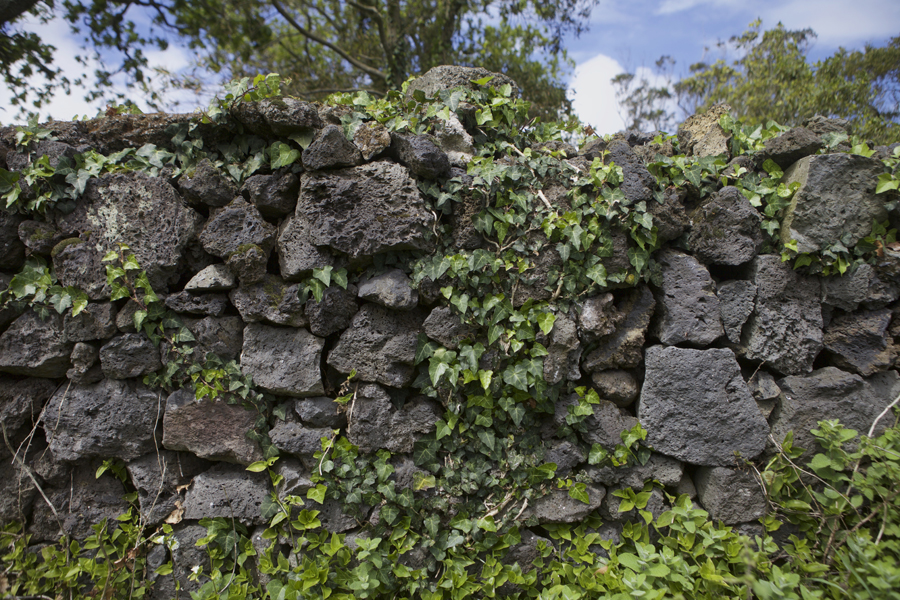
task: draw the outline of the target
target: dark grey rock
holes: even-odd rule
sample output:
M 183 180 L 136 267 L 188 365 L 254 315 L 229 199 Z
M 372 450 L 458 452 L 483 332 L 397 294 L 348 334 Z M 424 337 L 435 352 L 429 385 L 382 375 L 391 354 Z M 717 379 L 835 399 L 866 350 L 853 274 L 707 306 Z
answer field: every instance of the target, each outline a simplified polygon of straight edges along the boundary
M 115 320 L 117 329 L 123 333 L 135 333 L 136 329 L 134 323 L 134 316 L 137 311 L 141 310 L 141 306 L 137 302 L 130 298 L 118 312 L 117 312 Z
M 227 291 L 237 286 L 237 282 L 235 276 L 227 266 L 222 264 L 214 264 L 205 268 L 195 275 L 185 286 L 185 291 L 189 291 L 195 293 Z
M 418 293 L 412 288 L 410 278 L 401 269 L 392 269 L 371 277 L 367 277 L 360 281 L 358 292 L 360 298 L 373 302 L 394 310 L 410 310 L 418 306 Z
M 208 462 L 189 453 L 182 453 L 165 450 L 150 453 L 128 463 L 126 468 L 131 481 L 138 493 L 138 500 L 142 516 L 146 523 L 151 526 L 159 523 L 178 508 L 176 502 L 182 499 L 182 494 L 177 491 L 176 487 L 188 485 L 194 476 L 209 469 L 212 465 Z
M 874 276 L 874 268 L 870 265 L 864 262 L 858 268 L 841 276 L 837 275 L 821 278 L 822 298 L 823 303 L 848 312 L 855 311 L 861 302 L 867 301 L 870 283 Z
M 351 169 L 344 169 L 326 173 L 304 174 L 296 214 L 303 215 L 309 226 L 306 232 L 314 246 L 326 246 L 355 258 L 396 250 L 429 250 L 433 244 L 428 237 L 435 218 L 427 209 L 415 182 L 404 167 L 390 162 L 375 162 Z
M 676 486 L 682 478 L 684 467 L 681 462 L 673 458 L 653 452 L 645 465 L 637 463 L 631 466 L 591 468 L 588 473 L 592 481 L 613 488 L 627 488 L 640 489 L 647 481 L 654 480 L 665 486 Z
M 204 526 L 189 524 L 183 524 L 175 527 L 172 534 L 173 540 L 170 557 L 173 567 L 173 574 L 164 576 L 158 576 L 149 594 L 150 600 L 169 600 L 198 591 L 201 586 L 207 583 L 210 579 L 205 575 L 200 575 L 196 581 L 192 580 L 193 568 L 200 567 L 203 573 L 209 573 L 210 568 L 209 559 L 209 552 L 206 547 L 196 546 L 199 540 L 208 536 L 208 529 Z
M 280 451 L 303 458 L 312 459 L 314 453 L 322 450 L 321 438 L 332 438 L 332 428 L 316 428 L 306 427 L 299 423 L 287 421 L 280 421 L 268 432 L 272 442 Z
M 376 384 L 367 384 L 357 389 L 352 410 L 348 416 L 348 438 L 364 452 L 373 452 L 377 449 L 384 448 L 392 452 L 412 452 L 414 442 L 421 436 L 434 430 L 436 422 L 441 416 L 441 411 L 430 401 L 421 397 L 408 402 L 400 410 L 394 407 L 386 391 Z
M 310 470 L 306 468 L 300 460 L 290 457 L 280 457 L 274 466 L 274 471 L 283 477 L 283 481 L 278 486 L 277 491 L 279 498 L 283 500 L 286 496 L 291 495 L 298 496 L 305 495 L 308 490 L 316 486 L 312 481 Z
M 753 473 L 748 469 L 734 469 L 722 467 L 701 467 L 695 474 L 694 481 L 700 502 L 709 513 L 711 519 L 729 525 L 755 520 L 764 517 L 767 507 L 767 500 L 760 484 Z
M 424 331 L 428 337 L 440 343 L 445 347 L 452 350 L 457 349 L 460 341 L 471 337 L 474 333 L 471 327 L 464 325 L 457 314 L 449 307 L 438 307 L 432 310 L 424 322 Z
M 390 133 L 386 127 L 377 121 L 369 121 L 360 125 L 353 134 L 353 142 L 359 150 L 363 159 L 367 162 L 390 147 L 391 141 L 391 137 Z
M 810 372 L 815 358 L 822 349 L 822 316 L 819 302 L 820 287 L 817 279 L 800 275 L 775 255 L 760 255 L 751 265 L 751 279 L 757 287 L 757 296 L 754 312 L 743 327 L 742 348 L 747 359 L 765 361 L 768 366 L 783 374 L 797 374 Z
M 12 457 L 4 446 L 0 454 L 0 523 L 5 525 L 13 521 L 25 523 L 30 515 L 33 502 L 38 493 L 36 487 L 26 471 Z
M 575 523 L 581 521 L 600 506 L 606 494 L 605 488 L 596 486 L 588 485 L 586 491 L 589 498 L 589 504 L 570 497 L 567 490 L 553 490 L 548 494 L 536 500 L 523 513 L 522 518 L 536 518 L 539 523 Z
M 414 370 L 413 364 L 417 343 L 417 336 L 422 331 L 426 313 L 420 309 L 403 312 L 391 311 L 375 304 L 366 304 L 357 312 L 349 327 L 341 336 L 338 343 L 328 356 L 327 363 L 342 373 L 349 373 L 355 369 L 360 380 L 377 382 L 388 386 L 400 388 L 408 386 L 412 381 Z
M 195 315 L 203 315 L 217 317 L 222 316 L 225 312 L 228 306 L 228 297 L 223 294 L 209 293 L 211 294 L 193 294 L 187 291 L 183 291 L 169 296 L 165 299 L 166 306 L 174 312 Z M 117 316 L 117 325 L 119 324 Z
M 715 193 L 691 214 L 693 224 L 688 242 L 692 253 L 701 261 L 708 264 L 739 265 L 747 262 L 757 255 L 766 239 L 765 234 L 761 226 L 762 216 L 750 203 L 737 187 L 728 186 Z
M 266 269 L 268 257 L 265 251 L 255 244 L 249 244 L 240 247 L 238 250 L 230 254 L 226 260 L 227 267 L 236 275 L 239 280 L 241 285 L 250 285 L 258 283 L 266 276 Z
M 158 347 L 142 333 L 126 333 L 114 338 L 102 346 L 100 350 L 100 357 L 101 367 L 106 377 L 110 379 L 123 379 L 143 376 L 158 370 L 162 367 Z
M 313 244 L 309 226 L 304 217 L 293 216 L 286 219 L 281 225 L 277 242 L 277 247 L 280 271 L 286 281 L 298 282 L 312 275 L 314 269 L 336 265 L 336 260 L 330 250 L 318 247 Z
M 154 450 L 154 433 L 163 400 L 159 392 L 134 381 L 122 380 L 105 380 L 91 385 L 73 385 L 60 388 L 53 396 L 46 407 L 45 422 L 55 424 L 45 430 L 50 449 L 57 460 L 72 462 L 91 457 L 118 458 L 128 461 Z
M 593 405 L 593 414 L 587 417 L 582 423 L 583 430 L 581 436 L 589 444 L 598 444 L 608 451 L 614 450 L 615 446 L 622 443 L 621 433 L 632 428 L 638 423 L 638 419 L 632 416 L 626 411 L 618 407 L 608 400 L 601 399 L 598 404 Z
M 266 175 L 254 175 L 246 179 L 241 189 L 241 193 L 254 205 L 255 205 L 263 216 L 271 218 L 280 218 L 290 215 L 295 209 L 299 191 L 299 177 L 293 173 L 285 172 Z
M 642 354 L 645 336 L 656 305 L 653 295 L 648 287 L 641 287 L 625 295 L 624 299 L 616 306 L 616 310 L 625 317 L 615 325 L 614 332 L 599 339 L 597 348 L 588 354 L 583 361 L 582 365 L 585 371 L 592 372 L 621 368 L 635 368 L 640 364 L 643 358 Z M 584 322 L 584 312 L 581 320 Z
M 314 104 L 289 97 L 280 97 L 265 99 L 258 101 L 259 109 L 271 131 L 277 136 L 287 137 L 296 134 L 308 133 L 311 129 L 320 129 L 323 125 Z
M 559 383 L 565 379 L 576 381 L 581 378 L 579 364 L 582 351 L 581 345 L 577 335 L 577 328 L 575 322 L 564 315 L 558 315 L 549 336 L 549 342 L 547 346 L 548 355 L 544 357 L 543 371 L 544 379 L 551 384 Z
M 876 310 L 885 307 L 900 298 L 900 253 L 886 253 L 884 257 L 878 258 L 873 270 L 873 275 L 870 282 L 866 300 L 863 302 L 863 306 L 870 310 Z
M 687 343 L 705 346 L 710 344 L 724 333 L 720 313 L 719 303 L 715 290 L 715 285 L 708 271 L 692 256 L 673 250 L 664 250 L 655 256 L 662 268 L 659 291 L 655 295 L 657 309 L 651 333 L 660 339 L 663 344 L 672 345 Z
M 796 239 L 798 252 L 815 252 L 829 247 L 840 240 L 849 248 L 871 233 L 873 219 L 881 223 L 889 217 L 882 198 L 874 193 L 878 177 L 883 171 L 883 164 L 878 160 L 850 154 L 830 154 L 803 158 L 786 171 L 782 180 L 786 184 L 797 182 L 801 184 L 784 213 L 780 231 L 783 244 Z
M 303 151 L 302 156 L 303 165 L 306 169 L 315 170 L 356 166 L 362 163 L 362 157 L 358 148 L 344 136 L 342 128 L 336 125 L 327 125 L 319 133 L 317 138 Z
M 823 135 L 827 133 L 848 133 L 849 122 L 845 119 L 833 118 L 828 118 L 821 115 L 815 115 L 804 122 L 803 125 L 813 133 L 817 135 Z
M 689 117 L 678 126 L 677 135 L 681 152 L 688 156 L 696 156 L 700 157 L 722 155 L 729 156 L 728 143 L 730 137 L 719 124 L 720 118 L 730 112 L 731 108 L 728 104 L 716 104 L 704 113 L 699 113 Z
M 821 451 L 810 431 L 822 420 L 837 419 L 847 428 L 866 434 L 877 416 L 900 392 L 900 375 L 895 371 L 882 372 L 866 379 L 840 370 L 834 367 L 826 367 L 814 371 L 806 376 L 789 376 L 777 381 L 784 395 L 770 417 L 772 435 L 780 445 L 788 431 L 793 431 L 795 447 L 807 450 L 804 456 L 808 459 L 816 452 Z M 875 432 L 877 436 L 888 425 L 883 418 Z
M 675 490 L 677 496 L 685 495 L 694 500 L 697 496 L 697 491 L 692 479 L 687 473 L 684 473 L 681 479 L 676 485 Z
M 732 351 L 725 349 L 694 350 L 675 347 L 652 346 L 645 351 L 646 373 L 638 407 L 638 419 L 648 432 L 647 444 L 659 452 L 696 465 L 724 466 L 733 464 L 736 452 L 748 460 L 760 454 L 764 448 L 768 432 L 768 425 L 760 413 L 744 380 Z
M 565 477 L 571 472 L 573 468 L 582 463 L 587 459 L 581 449 L 576 445 L 568 441 L 563 440 L 556 443 L 547 450 L 544 457 L 545 463 L 553 463 L 557 465 L 556 474 L 559 477 Z
M 347 328 L 350 324 L 358 309 L 355 286 L 351 285 L 349 290 L 336 286 L 331 286 L 324 290 L 321 302 L 310 297 L 305 306 L 305 314 L 309 322 L 309 328 L 312 333 L 321 337 L 325 337 Z
M 226 516 L 237 520 L 246 525 L 263 523 L 261 507 L 269 492 L 269 474 L 248 472 L 242 466 L 223 464 L 218 464 L 212 468 L 194 477 L 194 483 L 187 492 L 184 502 L 184 519 L 199 519 Z
M 64 317 L 64 337 L 67 342 L 81 342 L 105 339 L 112 337 L 117 331 L 115 320 L 116 311 L 111 302 L 102 302 L 98 303 L 89 303 L 77 316 L 72 316 L 71 311 L 67 312 Z
M 756 286 L 751 281 L 741 280 L 722 281 L 718 286 L 717 294 L 721 319 L 727 339 L 732 343 L 740 344 L 742 329 L 754 308 L 756 295 Z
M 321 355 L 324 345 L 324 340 L 313 335 L 304 329 L 284 328 L 272 327 L 256 323 L 249 323 L 244 330 L 244 339 L 241 365 L 244 373 L 252 376 L 255 384 L 274 395 L 300 397 L 321 396 L 324 392 L 320 368 Z
M 8 269 L 12 271 L 17 271 L 23 266 L 25 259 L 25 246 L 20 239 L 19 234 L 20 225 L 24 221 L 24 217 L 16 213 L 11 212 L 5 209 L 0 209 L 0 269 Z
M 690 225 L 690 219 L 683 204 L 683 191 L 678 188 L 672 187 L 664 191 L 664 201 L 660 202 L 654 199 L 647 202 L 647 212 L 652 216 L 653 224 L 657 229 L 657 239 L 662 243 L 680 238 Z
M 610 292 L 587 298 L 583 303 L 578 318 L 578 323 L 580 331 L 580 337 L 586 342 L 591 342 L 614 333 L 618 325 L 623 321 L 625 316 L 616 309 L 614 297 Z
M 205 225 L 199 237 L 204 249 L 212 255 L 225 259 L 245 246 L 251 244 L 258 245 L 267 255 L 275 245 L 276 228 L 264 220 L 258 209 L 239 196 L 229 204 L 212 215 Z
M 67 372 L 66 376 L 72 383 L 87 385 L 97 382 L 104 378 L 104 374 L 99 364 L 99 349 L 96 345 L 82 342 L 75 343 L 70 359 L 72 366 Z
M 18 432 L 27 433 L 37 421 L 44 404 L 56 390 L 58 384 L 48 379 L 32 378 L 17 380 L 7 376 L 0 376 L 0 419 L 12 444 L 19 439 Z
M 781 390 L 776 384 L 774 376 L 766 371 L 759 371 L 755 372 L 748 381 L 748 386 L 764 418 L 768 419 L 775 406 L 777 401 L 781 394 Z
M 68 238 L 56 245 L 51 252 L 53 266 L 60 285 L 77 287 L 85 292 L 91 300 L 101 300 L 109 297 L 111 289 L 107 283 L 106 276 L 106 266 L 102 261 L 102 256 L 95 248 L 79 238 Z
M 797 161 L 805 157 L 816 154 L 824 145 L 820 137 L 805 127 L 795 127 L 777 137 L 766 140 L 763 151 L 765 158 L 771 159 L 784 170 Z
M 44 156 L 48 157 L 48 162 L 52 169 L 56 169 L 59 165 L 60 159 L 64 158 L 71 160 L 77 153 L 77 149 L 69 144 L 57 141 L 44 139 L 37 142 L 33 147 L 29 147 L 29 152 L 10 152 L 7 156 L 7 165 L 10 171 L 20 171 L 33 162 L 29 158 L 31 157 L 38 159 Z
M 172 450 L 188 451 L 201 458 L 245 465 L 264 458 L 259 445 L 247 437 L 247 433 L 252 430 L 258 415 L 239 404 L 228 404 L 222 401 L 197 400 L 191 388 L 181 388 L 168 396 L 163 417 L 163 447 Z
M 426 179 L 434 179 L 448 176 L 450 171 L 450 164 L 447 155 L 428 137 L 424 135 L 416 135 L 391 132 L 391 154 L 415 176 Z
M 824 331 L 824 347 L 832 353 L 832 362 L 838 367 L 858 373 L 864 377 L 891 368 L 897 357 L 897 349 L 888 333 L 892 315 L 890 308 L 876 311 L 863 311 L 835 317 Z
M 361 523 L 354 517 L 344 512 L 341 502 L 335 499 L 327 499 L 323 505 L 310 503 L 310 508 L 321 511 L 318 516 L 324 529 L 331 533 L 343 533 L 359 527 Z
M 234 289 L 230 294 L 231 302 L 238 310 L 245 323 L 251 323 L 263 321 L 273 324 L 300 327 L 308 323 L 305 313 L 304 303 L 300 299 L 300 288 L 298 284 L 287 284 L 281 279 L 273 275 L 268 275 L 259 283 Z
M 614 369 L 605 371 L 599 371 L 592 374 L 593 385 L 600 397 L 610 401 L 621 408 L 631 405 L 638 395 L 640 388 L 634 377 L 626 371 Z
M 542 553 L 538 546 L 539 543 L 543 543 L 547 547 L 552 547 L 552 541 L 548 539 L 535 534 L 530 530 L 523 527 L 520 531 L 521 542 L 509 548 L 505 556 L 501 559 L 504 564 L 517 565 L 526 573 L 533 571 L 535 567 L 534 561 L 543 558 Z
M 460 87 L 471 90 L 479 90 L 480 86 L 472 82 L 488 77 L 493 77 L 486 85 L 497 88 L 507 84 L 512 87 L 512 96 L 517 98 L 519 91 L 517 84 L 509 77 L 501 73 L 492 72 L 482 67 L 468 67 L 444 65 L 432 68 L 423 75 L 410 82 L 407 93 L 410 98 L 417 89 L 423 91 L 427 97 L 434 97 L 440 90 L 451 90 Z
M 314 427 L 325 427 L 334 429 L 343 428 L 346 424 L 346 414 L 338 410 L 339 406 L 332 398 L 324 397 L 313 397 L 294 401 L 294 410 L 304 424 Z
M 618 188 L 624 193 L 628 206 L 640 202 L 655 202 L 653 192 L 658 186 L 656 180 L 650 173 L 644 163 L 633 151 L 628 143 L 622 140 L 614 140 L 607 147 L 608 153 L 607 162 L 611 162 L 622 168 L 624 180 Z
M 218 171 L 209 159 L 204 158 L 194 167 L 183 174 L 178 181 L 179 188 L 186 199 L 192 202 L 202 203 L 214 207 L 223 207 L 230 203 L 237 194 L 237 187 L 231 180 Z
M 0 337 L 0 372 L 4 372 L 33 377 L 46 377 L 51 378 L 64 377 L 70 365 L 70 360 L 73 344 L 65 341 L 62 316 L 53 313 L 43 322 L 34 312 L 28 311 L 18 317 Z
M 243 342 L 243 321 L 238 317 L 226 316 L 224 317 L 207 317 L 198 320 L 190 319 L 185 319 L 185 324 L 194 336 L 197 344 L 194 348 L 193 356 L 202 361 L 208 353 L 212 353 L 224 360 L 236 360 L 241 353 Z
M 11 304 L 8 304 L 7 306 L 0 308 L 0 333 L 4 332 L 8 325 L 21 315 L 22 309 L 18 308 Z M 0 291 L 4 291 L 8 289 L 12 277 L 6 274 L 0 273 Z

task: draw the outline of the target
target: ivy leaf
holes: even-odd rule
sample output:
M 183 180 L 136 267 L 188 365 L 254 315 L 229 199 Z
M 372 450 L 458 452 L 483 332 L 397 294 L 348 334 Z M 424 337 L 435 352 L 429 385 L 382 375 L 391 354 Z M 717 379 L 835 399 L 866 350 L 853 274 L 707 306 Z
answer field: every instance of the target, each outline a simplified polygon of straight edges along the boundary
M 419 364 L 424 360 L 432 357 L 437 349 L 441 347 L 439 344 L 430 340 L 424 333 L 419 333 L 417 340 L 417 347 L 415 355 L 414 364 Z
M 576 500 L 580 501 L 586 504 L 590 504 L 589 496 L 586 490 L 586 483 L 575 483 L 569 488 L 568 495 L 572 498 Z
M 521 404 L 515 404 L 508 410 L 508 414 L 516 427 L 520 427 L 525 415 L 525 407 Z
M 316 502 L 320 504 L 323 504 L 325 500 L 325 496 L 327 491 L 327 487 L 323 484 L 318 484 L 315 488 L 311 488 L 307 493 L 307 498 Z
M 556 319 L 556 315 L 552 313 L 548 312 L 542 312 L 537 317 L 537 322 L 542 332 L 546 335 L 548 335 L 552 329 Z
M 283 142 L 276 142 L 267 148 L 267 153 L 270 159 L 271 168 L 274 170 L 293 164 L 301 156 L 301 152 L 291 147 L 287 144 Z
M 503 373 L 503 381 L 508 385 L 510 385 L 522 391 L 528 391 L 527 368 L 523 361 L 507 367 Z
M 482 442 L 486 446 L 492 451 L 494 450 L 495 446 L 495 437 L 493 431 L 489 429 L 485 429 L 478 431 L 478 437 Z
M 485 391 L 489 389 L 491 382 L 493 371 L 489 370 L 478 370 L 478 376 L 482 386 Z

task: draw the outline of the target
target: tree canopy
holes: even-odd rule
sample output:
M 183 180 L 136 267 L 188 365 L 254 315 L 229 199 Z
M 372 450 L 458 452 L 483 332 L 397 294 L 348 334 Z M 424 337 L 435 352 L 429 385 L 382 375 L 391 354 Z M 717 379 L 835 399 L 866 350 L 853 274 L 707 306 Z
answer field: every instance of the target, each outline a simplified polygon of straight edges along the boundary
M 622 73 L 613 80 L 629 128 L 641 129 L 651 125 L 660 129 L 671 129 L 677 121 L 678 112 L 686 116 L 721 102 L 728 103 L 739 118 L 747 124 L 763 124 L 771 119 L 784 125 L 794 126 L 817 114 L 848 119 L 853 133 L 879 143 L 895 142 L 900 136 L 900 35 L 883 46 L 867 45 L 861 50 L 840 49 L 830 57 L 811 64 L 807 59 L 809 45 L 816 35 L 812 29 L 788 30 L 780 23 L 773 29 L 761 32 L 761 21 L 756 21 L 742 34 L 718 45 L 722 51 L 737 57 L 733 61 L 723 58 L 711 63 L 699 62 L 690 66 L 690 74 L 677 81 L 672 76 L 674 61 L 665 56 L 656 63 L 663 82 L 655 84 L 647 77 L 638 77 L 633 73 Z
M 519 83 L 538 111 L 550 117 L 570 110 L 563 76 L 571 64 L 562 45 L 565 36 L 584 32 L 595 0 L 559 0 L 552 2 L 525 0 L 66 0 L 0 0 L 0 61 L 6 85 L 15 91 L 15 103 L 39 107 L 53 92 L 67 91 L 73 83 L 52 66 L 54 46 L 36 34 L 24 32 L 19 25 L 26 15 L 45 20 L 62 16 L 83 37 L 85 50 L 116 63 L 93 74 L 99 84 L 93 96 L 107 94 L 111 75 L 124 71 L 132 82 L 153 93 L 160 89 L 158 80 L 153 84 L 144 49 L 164 49 L 177 38 L 197 53 L 197 67 L 229 79 L 265 72 L 277 72 L 292 81 L 284 92 L 309 99 L 318 99 L 334 91 L 367 90 L 379 94 L 432 67 L 443 64 L 478 66 L 506 73 Z M 28 82 L 35 73 L 43 76 L 43 86 Z M 179 83 L 190 86 L 189 79 Z

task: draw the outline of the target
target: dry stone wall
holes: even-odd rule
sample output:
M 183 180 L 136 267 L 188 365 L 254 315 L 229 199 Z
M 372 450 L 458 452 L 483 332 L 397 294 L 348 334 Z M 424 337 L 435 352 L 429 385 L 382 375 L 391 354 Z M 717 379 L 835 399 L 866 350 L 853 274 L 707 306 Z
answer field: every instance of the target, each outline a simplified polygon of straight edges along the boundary
M 149 526 L 175 514 L 176 535 L 195 541 L 200 518 L 227 517 L 261 528 L 271 483 L 266 473 L 250 473 L 244 467 L 264 458 L 269 441 L 281 455 L 274 468 L 284 479 L 276 493 L 304 497 L 323 459 L 314 455 L 337 430 L 364 453 L 390 450 L 395 485 L 407 487 L 429 468 L 413 453 L 418 440 L 433 439 L 456 399 L 442 392 L 429 397 L 429 361 L 416 362 L 423 342 L 450 352 L 485 335 L 438 291 L 447 282 L 415 281 L 413 262 L 436 251 L 440 235 L 461 250 L 488 246 L 474 223 L 485 199 L 468 197 L 442 213 L 423 190 L 454 178 L 472 187 L 464 169 L 480 131 L 474 123 L 456 119 L 435 136 L 394 133 L 372 121 L 347 134 L 337 109 L 287 100 L 238 104 L 232 121 L 269 141 L 303 134 L 313 140 L 292 165 L 263 169 L 239 182 L 207 159 L 175 178 L 170 171 L 109 173 L 89 179 L 69 212 L 53 209 L 39 215 L 0 211 L 0 276 L 5 288 L 29 257 L 44 257 L 62 285 L 79 287 L 91 299 L 85 311 L 41 318 L 32 310 L 9 302 L 0 312 L 0 412 L 7 444 L 0 453 L 0 521 L 21 520 L 36 544 L 55 541 L 62 532 L 82 539 L 103 518 L 113 519 L 126 508 L 121 483 L 94 474 L 102 460 L 119 459 Z M 646 166 L 657 152 L 673 154 L 646 134 L 628 134 L 575 147 L 557 141 L 562 161 L 586 170 L 596 156 L 623 168 L 622 204 L 647 203 L 662 248 L 654 254 L 653 278 L 596 288 L 555 312 L 552 330 L 536 333 L 546 353 L 537 360 L 538 375 L 556 390 L 548 410 L 536 417 L 543 462 L 556 464 L 556 475 L 586 482 L 587 503 L 560 489 L 538 496 L 517 515 L 525 541 L 510 556 L 544 536 L 547 523 L 573 523 L 599 513 L 613 539 L 635 512 L 620 512 L 613 491 L 655 480 L 667 492 L 689 494 L 715 518 L 734 525 L 755 522 L 767 509 L 762 491 L 742 461 L 764 458 L 789 430 L 800 447 L 815 449 L 808 431 L 824 418 L 864 431 L 900 390 L 896 356 L 900 333 L 900 252 L 888 247 L 844 276 L 819 276 L 782 261 L 762 229 L 763 215 L 738 188 L 719 184 L 706 196 L 660 185 Z M 757 155 L 735 157 L 732 168 L 760 171 L 764 157 L 784 168 L 784 181 L 800 183 L 782 219 L 782 242 L 798 241 L 800 251 L 815 251 L 839 240 L 849 246 L 870 234 L 873 221 L 894 220 L 885 195 L 874 194 L 881 161 L 823 149 L 815 129 L 798 128 L 772 140 Z M 146 376 L 166 370 L 171 350 L 135 328 L 133 299 L 112 300 L 104 254 L 126 243 L 164 304 L 192 332 L 195 357 L 211 352 L 238 365 L 284 411 L 263 423 L 264 444 L 246 434 L 259 425 L 258 414 L 222 400 L 198 400 L 190 387 L 168 393 L 145 382 Z M 92 149 L 105 154 L 150 143 L 172 148 L 165 131 L 186 117 L 123 115 L 84 123 L 50 123 L 55 138 L 23 153 L 4 130 L 5 169 L 15 173 L 43 154 L 53 161 Z M 698 156 L 731 153 L 716 115 L 693 117 L 679 134 L 681 149 Z M 562 260 L 554 245 L 545 244 L 533 256 L 536 277 L 513 290 L 512 305 L 559 296 L 546 274 Z M 638 421 L 647 430 L 645 463 L 618 468 L 592 463 L 588 456 L 597 445 L 611 453 Z M 378 510 L 349 514 L 338 498 L 316 506 L 325 530 L 363 533 L 378 522 Z M 307 280 L 322 269 L 349 274 L 346 286 L 331 280 L 319 298 L 303 298 Z M 599 398 L 577 428 L 569 427 L 579 385 L 595 390 Z M 605 272 L 627 263 L 632 240 L 613 236 Z M 541 201 L 551 210 L 566 211 L 572 198 L 544 181 Z M 227 142 L 229 131 L 203 124 L 196 130 L 207 146 Z M 657 490 L 647 510 L 663 511 L 666 497 Z M 503 346 L 475 360 L 502 360 Z M 333 399 L 349 392 L 353 402 L 340 406 Z M 60 516 L 53 517 L 35 482 Z M 456 85 L 470 80 L 451 69 Z

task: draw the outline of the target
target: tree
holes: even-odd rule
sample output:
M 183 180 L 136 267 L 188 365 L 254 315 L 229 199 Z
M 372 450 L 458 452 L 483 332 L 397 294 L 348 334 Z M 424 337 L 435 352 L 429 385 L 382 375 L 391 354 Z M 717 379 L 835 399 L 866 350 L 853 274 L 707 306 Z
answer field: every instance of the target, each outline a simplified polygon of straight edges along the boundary
M 771 119 L 784 125 L 794 126 L 817 114 L 848 119 L 853 133 L 877 143 L 889 143 L 900 138 L 900 35 L 881 47 L 868 45 L 862 50 L 851 51 L 841 48 L 830 58 L 811 64 L 806 60 L 809 44 L 816 36 L 812 29 L 792 31 L 779 24 L 773 29 L 760 33 L 761 21 L 755 21 L 745 33 L 717 45 L 724 53 L 737 56 L 734 60 L 719 59 L 712 63 L 699 62 L 690 66 L 690 75 L 677 81 L 670 77 L 665 84 L 654 89 L 643 79 L 636 82 L 633 74 L 622 74 L 613 80 L 623 98 L 621 102 L 631 123 L 639 126 L 657 114 L 669 115 L 669 125 L 673 124 L 676 111 L 686 116 L 721 102 L 727 103 L 746 124 L 763 124 Z
M 152 89 L 144 48 L 165 48 L 172 38 L 184 40 L 197 54 L 200 71 L 210 71 L 226 79 L 264 72 L 277 72 L 293 81 L 284 91 L 314 100 L 335 91 L 366 89 L 378 95 L 400 84 L 407 78 L 441 64 L 481 66 L 510 75 L 547 117 L 570 111 L 562 77 L 571 64 L 562 46 L 564 36 L 583 32 L 595 0 L 559 0 L 550 3 L 533 0 L 64 0 L 60 11 L 54 1 L 0 0 L 0 16 L 6 4 L 22 5 L 1 27 L 8 27 L 24 15 L 62 15 L 83 38 L 85 48 L 105 55 L 114 49 L 120 61 L 113 70 L 94 73 L 101 89 L 115 72 L 126 72 L 133 83 Z M 49 65 L 53 47 L 31 37 L 40 46 L 40 59 L 27 63 Z M 31 88 L 16 97 L 21 103 L 27 99 L 39 106 L 46 96 Z M 22 64 L 22 56 L 0 54 L 0 64 L 10 73 L 11 67 Z M 6 36 L 13 48 L 21 47 L 21 39 Z M 22 78 L 13 81 L 7 76 L 6 85 L 22 85 Z M 55 76 L 49 66 L 44 78 L 51 82 Z

